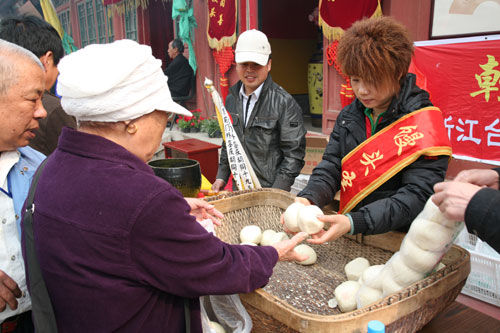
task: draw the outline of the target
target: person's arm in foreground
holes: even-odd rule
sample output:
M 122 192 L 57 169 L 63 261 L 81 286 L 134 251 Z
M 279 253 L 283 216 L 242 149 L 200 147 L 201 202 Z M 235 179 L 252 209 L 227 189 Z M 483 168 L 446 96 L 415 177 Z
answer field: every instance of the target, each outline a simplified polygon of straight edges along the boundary
M 305 260 L 292 249 L 308 235 L 300 234 L 289 240 L 278 243 L 272 246 L 229 245 L 204 230 L 202 226 L 194 222 L 195 218 L 189 214 L 191 209 L 176 191 L 165 191 L 152 199 L 142 212 L 131 234 L 131 257 L 141 275 L 141 279 L 152 286 L 171 294 L 186 297 L 196 297 L 203 295 L 228 294 L 250 292 L 267 284 L 272 273 L 273 268 L 278 260 Z
M 209 219 L 216 225 L 221 226 L 221 219 L 223 218 L 223 214 L 215 208 L 215 207 L 204 200 L 200 199 L 192 198 L 185 198 L 188 204 L 191 208 L 190 214 L 196 217 L 197 221 L 206 220 L 204 219 Z
M 435 193 L 432 197 L 433 202 L 437 205 L 446 217 L 452 220 L 461 221 L 465 221 L 468 231 L 476 235 L 491 246 L 498 252 L 500 252 L 500 193 L 498 184 L 499 180 L 498 171 L 494 170 L 481 170 L 467 170 L 458 174 L 454 181 L 437 183 L 434 187 Z
M 322 216 L 317 218 L 330 225 L 329 229 L 312 236 L 308 242 L 318 244 L 334 240 L 348 232 L 368 234 L 376 234 L 398 229 L 410 224 L 423 208 L 427 199 L 432 193 L 432 186 L 443 179 L 446 171 L 447 157 L 443 156 L 435 160 L 428 160 L 421 158 L 403 170 L 402 185 L 393 195 L 372 202 L 355 211 L 349 213 L 349 216 L 341 214 Z M 314 202 L 308 198 L 298 198 L 295 200 L 305 204 Z

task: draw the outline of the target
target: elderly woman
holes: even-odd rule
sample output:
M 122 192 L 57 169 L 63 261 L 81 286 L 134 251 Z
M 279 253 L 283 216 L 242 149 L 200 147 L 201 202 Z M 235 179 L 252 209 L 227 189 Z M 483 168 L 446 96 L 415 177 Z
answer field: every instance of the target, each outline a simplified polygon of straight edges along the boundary
M 440 110 L 432 106 L 428 93 L 417 86 L 415 75 L 407 74 L 413 51 L 413 44 L 405 27 L 390 17 L 364 19 L 355 23 L 344 34 L 338 43 L 337 58 L 343 72 L 349 76 L 356 99 L 342 110 L 337 119 L 321 162 L 314 170 L 306 187 L 298 194 L 297 201 L 308 205 L 312 203 L 321 207 L 331 202 L 340 189 L 340 214 L 323 216 L 319 219 L 329 224 L 329 229 L 316 234 L 309 242 L 317 244 L 336 239 L 344 234 L 374 234 L 408 228 L 433 192 L 433 185 L 444 179 L 451 150 Z
M 203 200 L 186 199 L 170 184 L 154 175 L 147 162 L 158 147 L 170 112 L 185 115 L 191 114 L 172 101 L 166 79 L 161 70 L 161 62 L 152 56 L 150 47 L 128 40 L 121 40 L 107 45 L 91 45 L 65 57 L 60 61 L 58 90 L 62 97 L 62 105 L 67 113 L 76 117 L 79 125 L 78 130 L 64 129 L 55 152 L 49 156 L 36 190 L 34 200 L 36 207 L 33 219 L 36 252 L 52 303 L 60 332 L 182 332 L 186 329 L 184 300 L 189 300 L 191 332 L 201 332 L 199 296 L 211 294 L 228 294 L 249 292 L 267 284 L 277 260 L 304 260 L 292 249 L 305 235 L 270 246 L 257 247 L 227 244 L 206 231 L 192 215 L 210 215 L 214 220 L 222 215 Z

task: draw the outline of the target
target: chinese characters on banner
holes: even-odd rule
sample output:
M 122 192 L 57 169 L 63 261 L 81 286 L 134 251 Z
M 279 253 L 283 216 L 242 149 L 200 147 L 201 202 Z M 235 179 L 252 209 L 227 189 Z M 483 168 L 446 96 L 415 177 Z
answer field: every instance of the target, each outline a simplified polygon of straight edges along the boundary
M 226 97 L 229 89 L 228 79 L 224 76 L 233 63 L 234 57 L 234 53 L 232 46 L 236 40 L 236 0 L 207 0 L 209 19 L 207 29 L 207 37 L 209 45 L 213 50 L 213 54 L 216 61 L 219 66 L 219 71 L 222 77 L 220 79 L 220 89 L 223 101 Z
M 342 161 L 342 174 L 339 212 L 346 213 L 352 209 L 368 195 L 401 170 L 412 163 L 423 155 L 430 156 L 451 155 L 452 151 L 443 123 L 442 112 L 436 107 L 425 107 L 404 116 L 370 137 L 344 157 Z
M 207 30 L 207 35 L 210 47 L 213 48 L 220 49 L 224 46 L 231 45 L 236 41 L 236 4 L 235 0 L 207 0 L 209 20 Z
M 453 156 L 460 159 L 466 159 L 500 165 L 500 40 L 484 40 L 449 44 L 429 45 L 416 43 L 415 56 L 410 71 L 418 75 L 417 84 L 429 91 L 432 103 L 442 110 L 444 122 L 453 150 Z
M 206 78 L 204 84 L 208 91 L 211 95 L 215 106 L 219 123 L 222 123 L 221 129 L 222 129 L 223 138 L 226 144 L 226 148 L 229 164 L 233 178 L 237 186 L 238 190 L 261 188 L 260 182 L 259 182 L 237 135 L 236 134 L 232 125 L 232 121 L 228 113 L 220 96 L 213 86 L 213 82 Z

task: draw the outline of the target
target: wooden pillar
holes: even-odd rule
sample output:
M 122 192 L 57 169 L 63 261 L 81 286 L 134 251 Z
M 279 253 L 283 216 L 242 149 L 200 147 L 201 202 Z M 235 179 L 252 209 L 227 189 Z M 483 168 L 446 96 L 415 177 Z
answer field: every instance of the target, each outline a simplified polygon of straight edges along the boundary
M 382 5 L 383 15 L 391 16 L 406 26 L 409 30 L 412 38 L 416 41 L 425 40 L 429 39 L 430 20 L 431 10 L 431 0 L 421 0 L 417 1 L 413 0 L 383 0 Z
M 212 49 L 209 47 L 207 37 L 208 15 L 208 6 L 206 0 L 193 0 L 193 5 L 194 15 L 197 21 L 197 27 L 195 30 L 194 46 L 197 63 L 196 84 L 196 97 L 195 102 L 187 102 L 187 109 L 201 108 L 203 117 L 211 116 L 215 116 L 215 109 L 211 98 L 203 84 L 206 77 L 213 81 L 218 89 L 219 76 L 217 66 L 214 58 L 212 54 Z
M 336 120 L 341 110 L 340 92 L 341 84 L 345 83 L 344 79 L 337 71 L 333 65 L 328 65 L 327 54 L 327 49 L 330 44 L 329 40 L 324 37 L 323 44 L 323 92 L 324 90 L 323 99 L 323 106 L 322 129 L 322 134 L 330 134 L 332 131 Z
M 258 29 L 259 25 L 258 24 L 258 0 L 238 0 L 238 29 L 239 33 L 252 29 Z

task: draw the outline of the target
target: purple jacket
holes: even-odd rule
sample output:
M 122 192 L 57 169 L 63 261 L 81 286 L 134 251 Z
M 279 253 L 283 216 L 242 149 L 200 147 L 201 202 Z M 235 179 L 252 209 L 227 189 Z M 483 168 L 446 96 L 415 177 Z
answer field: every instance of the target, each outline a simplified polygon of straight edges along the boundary
M 202 295 L 244 293 L 266 285 L 278 258 L 275 248 L 230 245 L 207 233 L 189 213 L 190 209 L 180 193 L 167 182 L 155 176 L 150 167 L 122 147 L 102 137 L 88 134 L 65 128 L 60 138 L 58 148 L 48 159 L 35 194 L 34 232 L 36 249 L 45 281 L 53 304 L 58 326 L 60 332 L 181 332 L 185 331 L 183 298 L 190 297 L 192 332 L 202 332 L 201 327 L 198 297 Z

